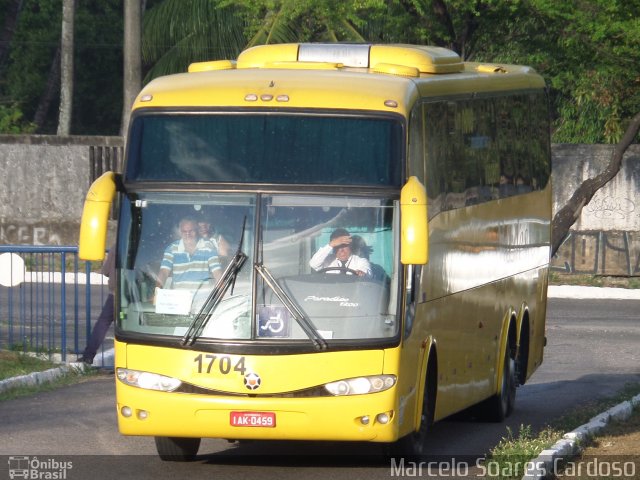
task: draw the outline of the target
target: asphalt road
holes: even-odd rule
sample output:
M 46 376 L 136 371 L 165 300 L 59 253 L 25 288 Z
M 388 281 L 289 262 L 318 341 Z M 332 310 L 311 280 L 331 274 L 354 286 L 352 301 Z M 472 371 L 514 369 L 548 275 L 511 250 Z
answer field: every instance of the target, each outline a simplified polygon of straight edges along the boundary
M 196 462 L 185 464 L 164 463 L 157 458 L 153 439 L 141 437 L 123 437 L 117 433 L 113 377 L 102 375 L 79 384 L 25 398 L 0 403 L 0 455 L 37 457 L 42 469 L 70 463 L 65 479 L 177 478 L 294 479 L 371 479 L 392 477 L 390 461 L 380 455 L 380 449 L 374 445 L 319 443 L 254 442 L 239 445 L 220 440 L 204 439 Z M 428 441 L 428 449 L 435 458 L 468 462 L 471 466 L 506 434 L 508 427 L 516 433 L 520 425 L 531 425 L 534 430 L 540 429 L 550 420 L 566 413 L 575 407 L 615 392 L 629 382 L 640 382 L 640 300 L 586 300 L 550 299 L 547 321 L 548 344 L 545 351 L 545 361 L 526 386 L 519 388 L 515 413 L 503 424 L 480 423 L 463 417 L 444 421 L 435 425 Z M 6 478 L 8 462 L 0 457 L 0 478 Z

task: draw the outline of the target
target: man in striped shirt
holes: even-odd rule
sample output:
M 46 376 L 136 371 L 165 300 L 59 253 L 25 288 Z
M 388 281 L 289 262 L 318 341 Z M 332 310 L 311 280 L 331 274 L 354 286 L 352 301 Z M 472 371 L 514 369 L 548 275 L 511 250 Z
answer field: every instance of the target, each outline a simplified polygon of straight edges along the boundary
M 220 277 L 222 271 L 217 252 L 210 242 L 205 239 L 199 237 L 197 220 L 186 216 L 179 222 L 180 239 L 170 244 L 165 250 L 156 285 L 162 289 L 168 277 L 172 276 L 172 288 L 189 289 L 198 289 L 206 282 L 215 283 Z

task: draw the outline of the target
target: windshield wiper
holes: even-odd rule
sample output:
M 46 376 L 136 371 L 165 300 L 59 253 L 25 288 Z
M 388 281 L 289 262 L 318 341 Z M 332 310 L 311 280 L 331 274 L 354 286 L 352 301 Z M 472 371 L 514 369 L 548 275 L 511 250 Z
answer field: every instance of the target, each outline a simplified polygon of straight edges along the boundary
M 272 290 L 294 318 L 312 342 L 316 350 L 325 350 L 329 347 L 327 343 L 312 323 L 301 310 L 295 302 L 277 282 L 268 269 L 262 264 L 255 263 L 254 268 Z
M 211 317 L 211 313 L 221 301 L 229 288 L 234 285 L 237 276 L 248 256 L 241 250 L 246 224 L 246 216 L 245 216 L 241 235 L 237 251 L 228 264 L 221 276 L 221 277 L 212 290 L 201 308 L 195 316 L 181 342 L 182 346 L 189 346 L 193 345 L 202 332 Z

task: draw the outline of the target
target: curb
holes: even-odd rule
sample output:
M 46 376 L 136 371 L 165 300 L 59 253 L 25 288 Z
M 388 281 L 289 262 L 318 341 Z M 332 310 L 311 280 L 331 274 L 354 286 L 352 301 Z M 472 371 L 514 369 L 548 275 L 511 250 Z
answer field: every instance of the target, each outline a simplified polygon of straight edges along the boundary
M 83 372 L 95 367 L 113 367 L 114 363 L 114 349 L 110 349 L 96 356 L 92 365 L 90 366 L 82 362 L 71 362 L 40 372 L 34 372 L 24 375 L 17 376 L 6 379 L 0 381 L 0 393 L 22 386 L 34 386 L 50 382 L 70 372 Z
M 29 374 L 13 377 L 0 381 L 0 393 L 22 386 L 34 386 L 50 382 L 71 371 L 82 372 L 90 368 L 83 363 L 71 363 L 69 364 L 39 372 L 33 372 Z
M 570 285 L 549 285 L 547 295 L 550 298 L 588 299 L 606 299 L 629 300 L 640 300 L 640 289 L 631 289 L 608 287 L 574 286 Z
M 589 422 L 565 434 L 562 439 L 557 442 L 550 448 L 542 451 L 537 457 L 526 464 L 531 467 L 522 478 L 522 480 L 540 480 L 546 477 L 548 473 L 556 474 L 555 469 L 556 462 L 566 460 L 580 453 L 582 444 L 587 440 L 601 432 L 612 420 L 623 421 L 630 417 L 634 409 L 640 407 L 640 393 L 629 400 L 621 403 L 591 418 Z

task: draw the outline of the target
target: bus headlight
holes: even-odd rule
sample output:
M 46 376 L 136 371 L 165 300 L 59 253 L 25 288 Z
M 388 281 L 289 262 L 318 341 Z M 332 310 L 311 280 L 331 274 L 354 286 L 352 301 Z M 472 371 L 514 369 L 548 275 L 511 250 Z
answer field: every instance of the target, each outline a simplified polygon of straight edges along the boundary
M 122 368 L 118 368 L 116 374 L 118 379 L 125 384 L 145 389 L 169 392 L 176 390 L 183 383 L 178 379 L 157 374 L 146 372 Z
M 325 384 L 325 389 L 334 396 L 351 395 L 357 395 L 380 392 L 388 389 L 394 386 L 397 378 L 393 375 L 377 375 L 375 376 L 370 376 L 353 378 L 336 381 Z

